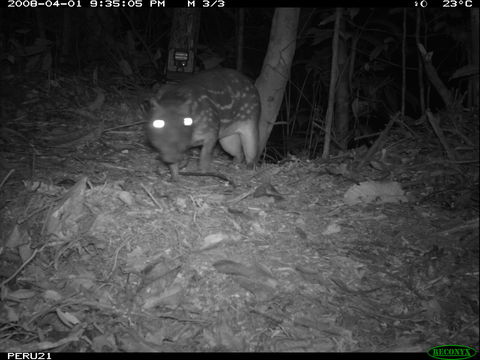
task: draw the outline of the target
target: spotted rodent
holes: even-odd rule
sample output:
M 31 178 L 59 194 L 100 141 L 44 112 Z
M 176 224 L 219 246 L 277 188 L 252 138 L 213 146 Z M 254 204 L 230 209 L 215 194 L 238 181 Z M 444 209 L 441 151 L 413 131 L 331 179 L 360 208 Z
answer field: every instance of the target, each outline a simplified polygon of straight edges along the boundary
M 239 72 L 229 69 L 218 69 L 202 72 L 177 84 L 164 86 L 151 102 L 152 106 L 147 127 L 147 136 L 151 144 L 159 151 L 161 160 L 169 165 L 172 176 L 175 180 L 178 174 L 178 164 L 183 158 L 187 149 L 197 146 L 201 146 L 200 160 L 199 165 L 200 171 L 205 172 L 209 169 L 215 144 L 219 141 L 223 149 L 228 153 L 233 156 L 235 161 L 240 162 L 245 159 L 248 166 L 252 168 L 258 156 L 258 121 L 260 114 L 260 101 L 258 91 L 250 80 Z

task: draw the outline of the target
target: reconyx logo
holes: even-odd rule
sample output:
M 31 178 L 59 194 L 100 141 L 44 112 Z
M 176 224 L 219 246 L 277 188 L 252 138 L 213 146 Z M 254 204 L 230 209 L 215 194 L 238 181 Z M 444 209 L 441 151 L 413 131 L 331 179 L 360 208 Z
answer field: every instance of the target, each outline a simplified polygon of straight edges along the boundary
M 427 354 L 433 358 L 437 359 L 446 360 L 453 359 L 458 360 L 471 358 L 477 354 L 477 350 L 467 346 L 459 345 L 440 345 L 442 346 L 437 346 L 429 349 Z

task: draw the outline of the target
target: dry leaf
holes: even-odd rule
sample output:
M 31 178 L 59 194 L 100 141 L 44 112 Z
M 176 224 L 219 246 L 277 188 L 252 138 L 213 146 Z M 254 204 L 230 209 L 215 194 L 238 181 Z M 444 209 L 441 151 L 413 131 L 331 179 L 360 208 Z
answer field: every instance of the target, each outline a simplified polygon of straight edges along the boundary
M 354 185 L 348 189 L 344 196 L 344 200 L 346 204 L 351 205 L 362 203 L 391 203 L 406 202 L 408 201 L 404 194 L 404 192 L 398 182 L 381 182 L 369 181 L 367 182 L 363 182 L 357 185 Z
M 77 220 L 84 215 L 83 210 L 83 201 L 86 185 L 87 177 L 83 177 L 66 193 L 57 205 L 49 214 L 46 224 L 46 230 L 47 234 L 51 234 L 63 239 L 70 235 L 76 234 L 78 227 Z
M 77 317 L 72 314 L 68 312 L 63 312 L 58 308 L 57 307 L 56 312 L 59 318 L 63 323 L 69 327 L 73 327 L 75 325 L 79 324 L 80 322 Z
M 19 254 L 22 260 L 22 262 L 26 262 L 32 255 L 33 251 L 32 250 L 28 244 L 24 244 L 19 247 Z
M 216 246 L 223 241 L 227 240 L 230 237 L 226 234 L 222 233 L 215 233 L 217 234 L 212 234 L 207 236 L 204 238 L 199 250 L 203 251 L 204 250 L 210 249 Z
M 135 203 L 134 198 L 130 192 L 124 191 L 120 191 L 118 195 L 119 199 L 129 206 L 131 206 Z
M 34 291 L 26 289 L 21 289 L 11 292 L 10 291 L 7 295 L 8 298 L 14 300 L 21 300 L 28 299 L 34 297 L 37 293 Z
M 144 310 L 150 309 L 156 306 L 167 306 L 175 308 L 180 304 L 183 298 L 183 288 L 179 285 L 174 285 L 169 289 L 164 292 L 158 296 L 152 296 L 147 298 L 143 306 Z
M 16 310 L 11 307 L 7 305 L 4 305 L 3 308 L 6 312 L 6 320 L 9 322 L 18 322 L 19 318 L 19 316 Z
M 63 296 L 59 293 L 57 291 L 51 290 L 46 290 L 43 294 L 43 298 L 48 301 L 48 300 L 57 302 L 58 301 L 62 300 Z
M 30 237 L 28 233 L 21 226 L 17 225 L 15 225 L 12 230 L 6 242 L 5 246 L 8 248 L 14 248 L 18 247 L 23 244 L 30 243 Z

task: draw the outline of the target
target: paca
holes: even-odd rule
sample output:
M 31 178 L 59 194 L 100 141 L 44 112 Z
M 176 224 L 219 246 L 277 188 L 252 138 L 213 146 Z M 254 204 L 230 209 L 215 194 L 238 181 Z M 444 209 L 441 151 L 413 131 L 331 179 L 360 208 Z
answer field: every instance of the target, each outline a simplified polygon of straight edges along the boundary
M 190 147 L 201 146 L 200 160 L 199 164 L 201 172 L 206 172 L 211 162 L 213 150 L 218 140 L 227 153 L 233 156 L 235 161 L 240 162 L 244 159 L 249 167 L 253 167 L 258 155 L 258 121 L 260 113 L 260 102 L 258 92 L 250 80 L 239 72 L 229 69 L 217 69 L 200 73 L 175 85 L 165 85 L 151 102 L 152 106 L 147 127 L 147 136 L 152 145 L 159 151 L 161 159 L 170 166 L 172 177 L 176 178 L 178 174 L 178 164 L 183 158 L 186 152 Z

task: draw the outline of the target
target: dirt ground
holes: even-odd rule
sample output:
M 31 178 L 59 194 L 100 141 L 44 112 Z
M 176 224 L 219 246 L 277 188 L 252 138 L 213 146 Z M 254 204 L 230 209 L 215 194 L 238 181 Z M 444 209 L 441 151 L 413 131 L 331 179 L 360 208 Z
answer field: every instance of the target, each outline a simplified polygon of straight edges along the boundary
M 478 167 L 470 182 L 442 162 L 440 152 L 423 138 L 401 137 L 402 132 L 393 132 L 385 151 L 376 157 L 389 166 L 386 171 L 368 165 L 356 173 L 351 167 L 361 154 L 351 151 L 328 161 L 300 159 L 292 156 L 277 164 L 263 163 L 254 171 L 235 164 L 218 151 L 212 169 L 225 175 L 230 181 L 214 177 L 183 176 L 175 183 L 146 142 L 135 99 L 116 94 L 100 109 L 71 110 L 71 100 L 83 92 L 82 87 L 60 85 L 54 102 L 38 101 L 43 95 L 33 94 L 19 112 L 14 97 L 3 108 L 3 118 L 14 119 L 3 128 L 0 197 L 0 274 L 2 301 L 0 307 L 0 350 L 5 351 L 249 351 L 307 351 L 324 352 L 379 351 L 424 352 L 436 345 L 459 344 L 478 348 L 479 265 L 478 214 Z M 193 151 L 186 170 L 195 171 L 199 154 Z M 28 111 L 28 101 L 36 111 Z

